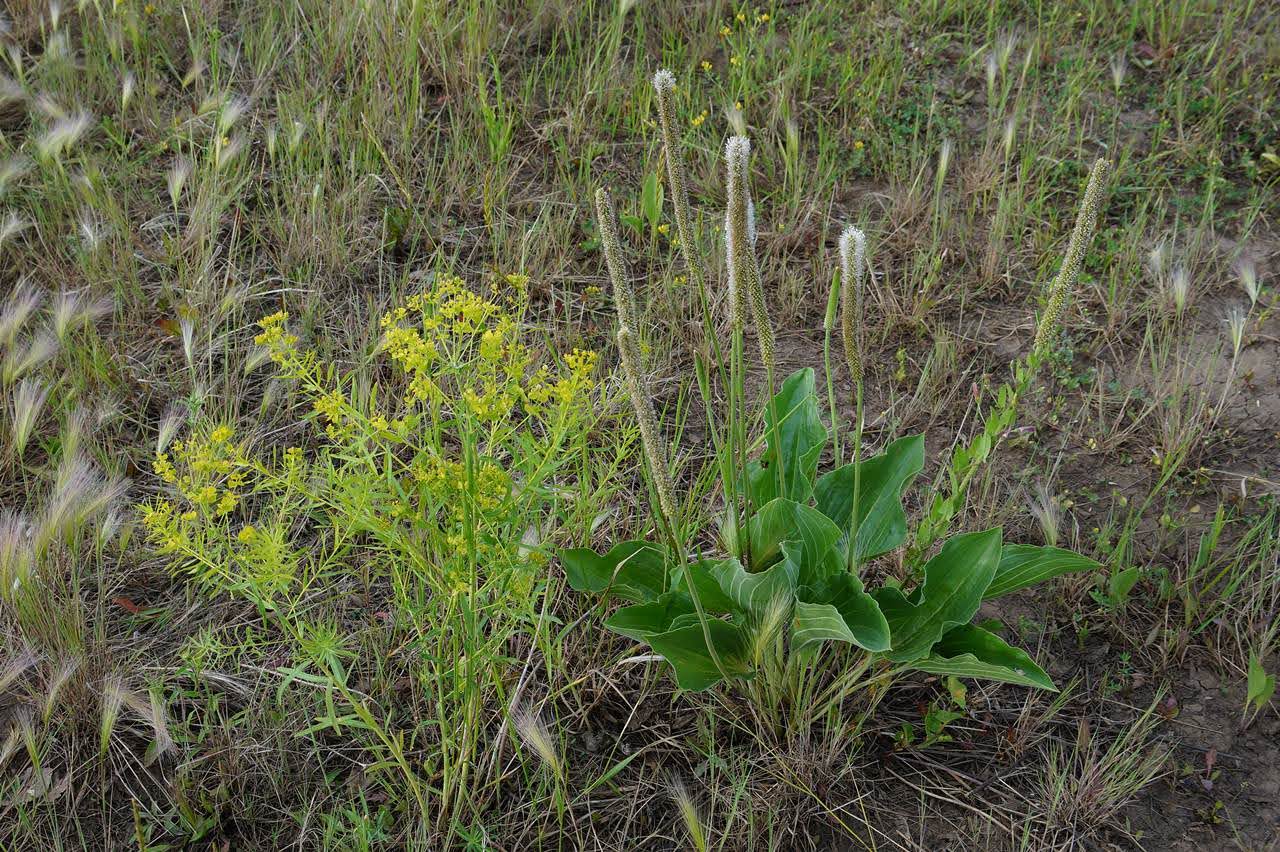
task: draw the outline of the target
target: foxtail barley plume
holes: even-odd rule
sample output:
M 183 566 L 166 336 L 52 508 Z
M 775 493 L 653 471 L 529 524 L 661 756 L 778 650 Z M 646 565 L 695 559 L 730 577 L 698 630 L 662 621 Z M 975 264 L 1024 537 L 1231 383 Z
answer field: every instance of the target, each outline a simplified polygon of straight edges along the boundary
M 121 102 L 121 111 L 126 111 L 135 91 L 136 85 L 136 78 L 132 71 L 127 71 L 122 79 Z
M 219 135 L 226 136 L 230 130 L 248 110 L 250 105 L 248 99 L 242 96 L 232 96 L 225 99 L 218 116 L 217 127 Z
M 610 193 L 602 187 L 597 189 L 595 197 L 598 229 L 607 269 L 612 284 L 616 309 L 621 327 L 634 330 L 638 328 L 638 309 L 634 292 L 626 278 L 621 253 L 621 245 L 617 229 L 617 215 Z
M 32 286 L 24 279 L 18 285 L 0 311 L 0 346 L 8 347 L 12 345 L 18 333 L 39 306 L 42 299 L 41 293 Z
M 51 312 L 51 324 L 59 341 L 65 343 L 67 337 L 71 332 L 96 320 L 111 309 L 111 303 L 105 299 L 91 300 L 81 293 L 64 291 L 54 301 Z
M 88 113 L 80 112 L 73 115 L 56 120 L 49 129 L 36 140 L 36 150 L 41 159 L 47 161 L 58 160 L 68 148 L 75 144 L 90 126 L 92 119 Z
M 19 234 L 30 226 L 30 222 L 13 211 L 9 211 L 0 222 L 0 249 L 11 239 Z
M 11 157 L 0 163 L 0 198 L 5 194 L 10 183 L 24 175 L 30 169 L 30 161 L 20 155 Z
M 708 847 L 705 829 L 702 824 L 702 819 L 695 801 L 683 782 L 679 778 L 675 778 L 671 781 L 670 788 L 671 795 L 687 831 L 693 848 L 699 852 L 704 852 Z
M 554 740 L 547 726 L 538 716 L 527 710 L 521 710 L 512 718 L 513 726 L 522 742 L 536 754 L 552 772 L 557 779 L 563 778 L 563 766 Z
M 176 208 L 186 182 L 191 173 L 192 167 L 190 161 L 182 156 L 178 156 L 174 161 L 167 174 L 167 187 L 172 206 Z
M 1190 296 L 1192 283 L 1190 272 L 1185 265 L 1180 264 L 1173 269 L 1169 279 L 1169 295 L 1177 313 L 1181 314 L 1185 309 Z
M 5 353 L 3 364 L 0 368 L 0 384 L 7 384 L 13 382 L 53 357 L 59 350 L 57 339 L 47 331 L 40 333 L 33 337 L 25 348 L 21 349 L 14 348 Z
M 678 517 L 674 486 L 668 470 L 666 444 L 651 399 L 643 385 L 640 357 L 637 342 L 631 329 L 622 326 L 616 335 L 624 376 L 641 433 L 642 444 L 662 513 L 674 536 Z
M 863 282 L 866 266 L 866 244 L 865 233 L 853 226 L 849 226 L 842 232 L 839 242 L 842 294 L 841 324 L 844 348 L 852 379 L 856 383 L 861 382 L 864 372 L 862 347 L 863 299 Z
M 1033 348 L 1034 353 L 1041 354 L 1045 352 L 1057 330 L 1066 301 L 1077 280 L 1099 216 L 1105 181 L 1109 167 L 1107 161 L 1099 158 L 1092 168 L 1073 232 L 1070 238 L 1061 268 L 1051 287 L 1045 310 L 1038 327 Z
M 104 678 L 101 688 L 99 743 L 100 753 L 105 754 L 109 746 L 122 707 L 128 693 L 121 678 L 114 673 Z
M 681 251 L 684 258 L 691 282 L 700 293 L 703 287 L 704 277 L 701 261 L 696 252 L 685 165 L 676 130 L 677 124 L 672 99 L 675 83 L 674 75 L 668 70 L 660 69 L 654 74 L 652 82 L 656 96 L 660 124 L 665 151 L 666 168 Z
M 12 426 L 13 432 L 11 436 L 17 455 L 22 456 L 42 412 L 48 395 L 48 389 L 40 379 L 32 377 L 22 380 L 15 388 L 12 398 Z
M 1253 260 L 1248 258 L 1242 258 L 1236 265 L 1236 270 L 1242 288 L 1250 300 L 1251 307 L 1256 304 L 1260 295 L 1260 289 L 1256 266 Z
M 1111 57 L 1110 64 L 1110 70 L 1114 89 L 1118 93 L 1122 87 L 1128 70 L 1126 59 L 1123 53 L 1116 53 Z
M 767 369 L 772 372 L 775 361 L 775 348 L 772 328 L 763 294 L 760 269 L 754 250 L 754 210 L 750 195 L 749 180 L 750 141 L 741 135 L 728 139 L 725 150 L 728 204 L 726 219 L 726 238 L 728 262 L 734 279 L 739 317 L 748 304 L 755 324 L 761 359 Z
M 1233 349 L 1233 357 L 1237 357 L 1242 347 L 1247 319 L 1246 312 L 1238 305 L 1233 305 L 1228 310 L 1225 317 Z

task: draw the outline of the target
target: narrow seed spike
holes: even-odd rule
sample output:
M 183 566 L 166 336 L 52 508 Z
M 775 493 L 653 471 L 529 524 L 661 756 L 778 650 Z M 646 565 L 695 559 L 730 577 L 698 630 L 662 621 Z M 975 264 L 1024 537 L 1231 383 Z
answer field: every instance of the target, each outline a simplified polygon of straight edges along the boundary
M 735 306 L 739 323 L 749 307 L 755 325 L 761 358 L 767 370 L 773 372 L 775 348 L 772 328 L 763 294 L 760 269 L 754 250 L 754 211 L 749 188 L 749 170 L 750 142 L 746 137 L 736 136 L 730 138 L 726 144 L 725 155 L 727 170 L 728 207 L 726 217 L 726 247 L 729 265 L 735 280 L 733 289 L 737 302 Z
M 1073 232 L 1070 238 L 1060 271 L 1051 286 L 1044 313 L 1038 327 L 1032 351 L 1036 357 L 1042 356 L 1058 331 L 1062 314 L 1067 300 L 1076 283 L 1099 216 L 1104 186 L 1109 168 L 1108 161 L 1099 158 L 1092 168 Z
M 632 331 L 624 326 L 617 333 L 617 343 L 625 380 L 641 433 L 642 444 L 653 482 L 658 495 L 660 508 L 671 531 L 675 535 L 675 525 L 678 517 L 675 490 L 668 471 L 666 446 L 650 396 L 643 387 L 643 375 L 637 342 Z
M 595 197 L 598 227 L 607 269 L 612 284 L 616 309 L 620 325 L 625 328 L 636 329 L 638 321 L 638 310 L 634 291 L 626 280 L 622 257 L 622 250 L 617 228 L 617 214 L 610 194 L 605 187 L 597 189 Z
M 865 256 L 866 244 L 865 233 L 853 226 L 847 226 L 842 233 L 839 242 L 841 269 L 841 320 L 844 349 L 852 378 L 855 383 L 862 381 L 864 369 L 862 353 L 863 286 L 866 264 Z
M 672 99 L 675 83 L 674 75 L 668 69 L 659 69 L 654 75 L 653 80 L 664 147 L 667 175 L 682 255 L 685 260 L 692 285 L 701 293 L 704 283 L 703 267 L 695 249 L 692 213 L 688 195 L 688 185 L 684 161 L 676 129 L 675 111 Z

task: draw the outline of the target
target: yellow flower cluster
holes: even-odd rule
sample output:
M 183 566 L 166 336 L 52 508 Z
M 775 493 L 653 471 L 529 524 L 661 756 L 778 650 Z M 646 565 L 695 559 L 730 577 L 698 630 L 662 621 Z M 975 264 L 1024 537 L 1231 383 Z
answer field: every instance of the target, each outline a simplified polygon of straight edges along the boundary
M 288 365 L 296 356 L 297 336 L 286 332 L 286 324 L 290 315 L 284 311 L 279 311 L 260 320 L 258 324 L 261 330 L 254 340 L 256 345 L 267 347 L 272 361 L 282 366 Z
M 517 319 L 527 297 L 528 276 L 516 273 L 504 277 L 516 295 L 512 307 L 474 293 L 456 276 L 443 277 L 427 292 L 409 297 L 404 304 L 382 316 L 385 351 L 401 368 L 408 379 L 407 398 L 413 404 L 440 406 L 455 399 L 466 412 L 483 423 L 499 422 L 511 416 L 519 404 L 532 414 L 548 414 L 550 402 L 566 406 L 578 401 L 595 387 L 589 376 L 595 364 L 594 354 L 576 351 L 566 358 L 566 370 L 558 376 L 545 366 L 528 375 L 533 355 L 520 338 L 520 325 Z
M 154 470 L 165 482 L 175 485 L 182 496 L 198 510 L 209 512 L 218 517 L 224 517 L 236 509 L 240 500 L 238 490 L 244 486 L 244 470 L 249 466 L 241 447 L 231 442 L 235 432 L 225 424 L 214 429 L 205 440 L 180 441 L 174 442 L 172 455 L 167 452 L 157 452 L 154 462 Z

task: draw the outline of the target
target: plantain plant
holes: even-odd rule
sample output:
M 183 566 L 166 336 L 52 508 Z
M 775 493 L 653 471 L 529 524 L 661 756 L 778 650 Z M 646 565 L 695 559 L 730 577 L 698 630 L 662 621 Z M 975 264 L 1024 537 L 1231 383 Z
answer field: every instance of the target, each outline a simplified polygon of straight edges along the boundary
M 706 406 L 724 498 L 716 553 L 704 553 L 690 545 L 708 538 L 685 527 L 660 425 L 643 382 L 638 300 L 626 280 L 612 202 L 603 188 L 595 196 L 600 235 L 619 315 L 618 348 L 624 378 L 637 415 L 663 541 L 625 540 L 602 553 L 583 547 L 558 554 L 572 588 L 627 602 L 605 621 L 607 628 L 649 646 L 670 664 L 680 688 L 702 691 L 726 679 L 741 680 L 753 697 L 773 705 L 815 702 L 828 709 L 853 692 L 911 670 L 1053 689 L 1053 682 L 1029 654 L 972 621 L 982 603 L 1070 572 L 1097 569 L 1095 561 L 1061 548 L 1006 543 L 999 528 L 952 535 L 933 548 L 959 509 L 972 468 L 1011 425 L 1016 392 L 1001 395 L 986 444 L 967 450 L 960 474 L 951 476 L 945 513 L 928 497 L 927 541 L 911 538 L 902 496 L 925 466 L 922 435 L 899 437 L 870 458 L 862 453 L 862 284 L 867 269 L 865 238 L 857 228 L 846 228 L 840 242 L 840 278 L 828 301 L 826 385 L 832 429 L 823 423 L 815 371 L 802 368 L 775 384 L 773 344 L 755 252 L 754 210 L 748 189 L 749 140 L 734 136 L 726 146 L 728 200 L 725 221 L 727 272 L 727 351 L 712 337 L 709 358 L 698 357 L 697 378 Z M 671 104 L 675 78 L 661 70 L 654 79 L 669 185 L 681 247 L 709 329 L 718 309 L 695 251 L 694 227 Z M 1014 369 L 1016 390 L 1024 392 L 1061 315 L 1097 216 L 1105 164 L 1098 161 L 1061 272 L 1052 287 L 1032 354 Z M 846 359 L 855 387 L 855 414 L 848 446 L 841 448 L 829 354 L 837 304 Z M 743 339 L 748 321 L 753 323 L 768 392 L 758 417 L 747 417 Z M 909 588 L 892 581 L 869 589 L 862 573 L 870 561 L 898 551 L 908 563 Z M 841 668 L 815 665 L 824 648 L 840 646 Z M 715 384 L 730 402 L 722 419 L 714 413 Z M 834 433 L 833 465 L 823 473 L 818 469 Z M 759 436 L 748 440 L 751 424 L 758 424 Z

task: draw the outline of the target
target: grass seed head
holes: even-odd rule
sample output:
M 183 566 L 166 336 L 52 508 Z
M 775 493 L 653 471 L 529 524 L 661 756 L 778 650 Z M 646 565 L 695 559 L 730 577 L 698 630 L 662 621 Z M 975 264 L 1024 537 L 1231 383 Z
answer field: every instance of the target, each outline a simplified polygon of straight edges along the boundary
M 1236 271 L 1242 289 L 1249 298 L 1251 307 L 1256 304 L 1260 295 L 1260 288 L 1256 265 L 1251 258 L 1241 258 L 1236 265 Z
M 45 162 L 60 161 L 65 152 L 75 144 L 88 129 L 92 122 L 92 117 L 86 112 L 81 111 L 54 121 L 50 128 L 35 141 L 38 156 Z
M 533 751 L 558 780 L 563 778 L 563 765 L 555 742 L 548 727 L 539 716 L 526 709 L 517 712 L 512 720 L 514 728 L 522 742 Z
M 12 398 L 12 433 L 10 437 L 17 455 L 20 459 L 24 453 L 29 440 L 39 419 L 48 395 L 48 388 L 39 378 L 31 377 L 21 381 L 14 390 Z
M 706 835 L 701 814 L 694 799 L 681 779 L 674 777 L 670 783 L 670 794 L 688 834 L 693 848 L 699 852 L 704 852 L 708 847 Z
M 15 211 L 8 211 L 0 221 L 0 250 L 8 242 L 32 225 L 30 221 L 21 216 Z

